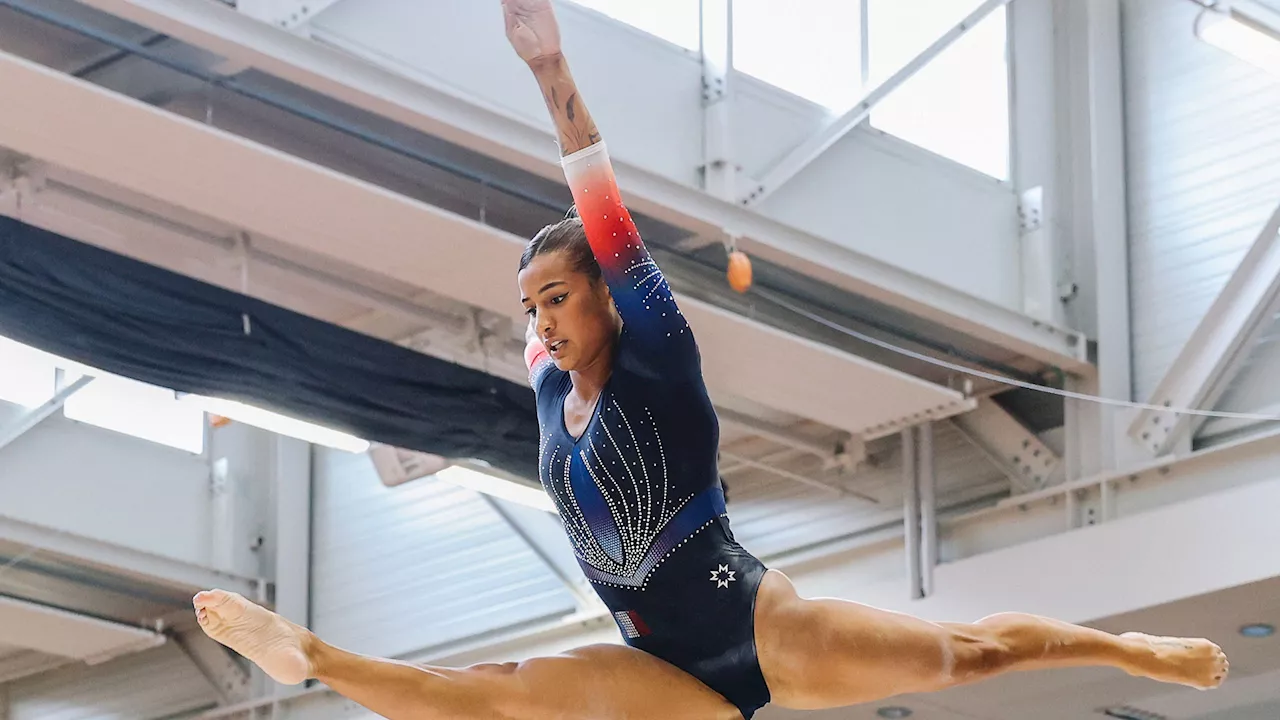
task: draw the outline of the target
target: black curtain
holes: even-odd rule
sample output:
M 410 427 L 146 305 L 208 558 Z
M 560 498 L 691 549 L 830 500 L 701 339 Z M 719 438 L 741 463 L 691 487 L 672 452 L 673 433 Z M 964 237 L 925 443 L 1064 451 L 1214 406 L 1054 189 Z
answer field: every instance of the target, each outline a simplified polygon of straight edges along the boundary
M 0 216 L 0 335 L 108 372 L 174 390 L 241 401 L 382 443 L 451 457 L 479 459 L 526 477 L 536 477 L 539 433 L 533 395 L 529 388 L 428 356 Z

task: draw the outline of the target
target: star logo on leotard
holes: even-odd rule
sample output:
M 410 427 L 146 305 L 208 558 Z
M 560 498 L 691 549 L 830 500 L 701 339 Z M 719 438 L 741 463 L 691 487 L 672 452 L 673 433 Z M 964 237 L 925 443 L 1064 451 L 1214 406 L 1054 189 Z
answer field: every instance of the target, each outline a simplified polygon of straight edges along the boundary
M 728 588 L 730 582 L 736 581 L 735 575 L 736 571 L 730 570 L 727 565 L 720 565 L 717 570 L 712 570 L 710 580 L 716 583 L 718 588 Z

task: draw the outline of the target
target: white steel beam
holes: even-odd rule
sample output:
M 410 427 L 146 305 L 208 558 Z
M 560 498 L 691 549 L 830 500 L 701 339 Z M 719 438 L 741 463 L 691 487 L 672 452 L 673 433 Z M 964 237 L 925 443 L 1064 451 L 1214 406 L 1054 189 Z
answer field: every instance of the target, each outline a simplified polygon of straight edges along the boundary
M 0 144 L 44 161 L 202 215 L 301 250 L 438 293 L 507 317 L 518 317 L 506 268 L 514 268 L 524 241 L 514 235 L 320 167 L 225 132 L 151 107 L 10 55 L 0 54 L 0 91 L 18 111 L 0 114 Z M 914 416 L 938 420 L 966 410 L 971 402 L 962 394 L 822 344 L 771 327 L 693 298 L 681 297 L 682 309 L 699 338 L 705 372 L 712 395 L 732 394 L 762 405 L 858 435 Z M 811 382 L 815 376 L 833 379 L 824 385 Z M 58 112 L 73 103 L 81 113 Z M 791 368 L 779 376 L 778 366 Z
M 828 442 L 822 442 L 800 434 L 792 430 L 726 407 L 718 406 L 715 410 L 720 423 L 733 426 L 757 436 L 788 447 L 792 449 L 814 455 L 826 461 L 832 461 L 840 455 L 852 453 L 857 462 L 861 461 L 864 450 L 861 442 L 847 433 L 840 433 Z
M 235 9 L 248 16 L 288 30 L 303 32 L 310 21 L 339 0 L 236 0 Z
M 749 206 L 760 204 L 871 116 L 873 109 L 992 13 L 1009 4 L 1013 0 L 987 0 L 968 16 L 893 75 L 866 95 L 857 105 L 840 115 L 828 120 L 824 126 L 763 173 L 753 189 L 741 198 L 742 204 Z
M 287 619 L 305 627 L 310 625 L 311 549 L 313 507 L 312 482 L 312 446 L 305 441 L 278 435 L 272 438 L 272 478 L 275 484 L 274 548 L 275 552 L 275 611 Z
M 1019 421 L 991 399 L 985 398 L 979 401 L 977 410 L 952 418 L 951 422 L 966 438 L 986 454 L 1011 481 L 1016 489 L 1023 492 L 1038 490 L 1061 480 L 1063 469 L 1060 457 Z
M 917 427 L 917 464 L 918 488 L 920 499 L 921 565 L 921 586 L 922 596 L 931 596 L 935 591 L 935 569 L 939 562 L 940 550 L 937 499 L 936 456 L 934 440 L 934 423 L 926 423 Z
M 95 379 L 90 376 L 85 376 L 78 379 L 70 385 L 57 391 L 53 397 L 37 408 L 33 408 L 14 420 L 9 426 L 0 428 L 0 451 L 7 447 L 63 408 L 68 399 Z
M 935 592 L 934 569 L 938 562 L 939 550 L 936 498 L 936 487 L 933 424 L 926 423 L 902 430 L 901 438 L 904 508 L 904 546 L 907 566 L 908 596 L 914 600 L 927 597 Z
M 817 489 L 835 496 L 857 498 L 873 504 L 879 504 L 878 500 L 872 496 L 847 488 L 829 484 L 813 478 L 730 452 L 721 450 L 720 457 L 739 466 L 770 473 L 778 477 L 800 484 Z
M 0 541 L 15 543 L 43 553 L 57 555 L 110 573 L 191 593 L 210 588 L 220 588 L 254 598 L 259 597 L 259 589 L 263 584 L 262 580 L 242 577 L 194 564 L 98 540 L 0 515 Z
M 1059 169 L 1069 174 L 1073 213 L 1070 225 L 1079 295 L 1069 310 L 1075 313 L 1075 326 L 1092 335 L 1097 344 L 1096 375 L 1067 381 L 1088 393 L 1119 400 L 1131 400 L 1132 386 L 1128 239 L 1121 8 L 1121 0 L 1087 0 L 1065 3 L 1070 49 L 1067 61 L 1069 82 L 1068 109 L 1070 117 L 1070 164 Z M 1097 453 L 1079 454 L 1073 461 L 1083 473 L 1119 468 L 1132 453 L 1120 444 L 1125 441 L 1114 409 L 1099 404 L 1072 400 L 1065 407 L 1079 438 L 1088 440 L 1082 448 L 1095 445 Z
M 700 29 L 703 95 L 703 187 L 709 194 L 724 200 L 733 200 L 737 194 L 736 186 L 737 170 L 734 159 L 732 130 L 733 108 L 733 0 L 699 0 L 701 25 Z
M 93 7 L 153 29 L 280 78 L 548 178 L 562 178 L 553 136 L 544 127 L 471 97 L 459 89 L 355 59 L 350 52 L 313 42 L 206 0 L 78 0 Z M 917 315 L 1011 351 L 1076 373 L 1091 374 L 1086 345 L 1078 333 L 1037 320 L 1014 310 L 965 293 L 774 220 L 615 158 L 619 181 L 634 210 L 705 237 L 739 236 L 738 246 L 757 257 Z
M 1264 331 L 1280 300 L 1280 206 L 1274 213 L 1152 394 L 1149 404 L 1167 407 L 1201 409 L 1211 406 L 1222 394 L 1260 333 Z M 1203 419 L 1173 412 L 1144 410 L 1133 421 L 1129 428 L 1130 435 L 1157 456 L 1167 452 Z
M 98 664 L 115 658 L 153 648 L 163 644 L 166 640 L 164 635 L 154 632 L 94 618 L 17 599 L 0 596 L 0 644 L 23 648 L 47 654 Z
M 908 597 L 914 601 L 925 597 L 921 545 L 921 510 L 920 473 L 919 468 L 920 454 L 918 449 L 919 439 L 916 427 L 908 427 L 900 433 L 902 464 L 904 539 L 904 548 L 907 567 Z

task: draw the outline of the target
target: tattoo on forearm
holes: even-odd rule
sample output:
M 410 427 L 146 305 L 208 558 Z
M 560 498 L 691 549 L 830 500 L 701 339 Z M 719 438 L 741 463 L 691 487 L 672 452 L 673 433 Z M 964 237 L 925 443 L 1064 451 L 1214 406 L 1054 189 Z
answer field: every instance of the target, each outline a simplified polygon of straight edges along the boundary
M 580 101 L 575 84 L 566 67 L 562 66 L 536 73 L 543 90 L 544 99 L 555 123 L 562 152 L 567 155 L 590 146 L 600 141 L 601 137 L 585 105 Z M 561 95 L 567 95 L 567 100 L 562 104 L 560 100 Z

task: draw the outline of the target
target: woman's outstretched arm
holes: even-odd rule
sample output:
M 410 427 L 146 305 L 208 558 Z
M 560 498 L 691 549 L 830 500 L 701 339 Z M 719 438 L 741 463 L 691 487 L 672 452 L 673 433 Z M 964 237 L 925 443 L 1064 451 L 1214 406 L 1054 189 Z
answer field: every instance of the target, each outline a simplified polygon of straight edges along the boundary
M 549 0 L 503 0 L 508 39 L 537 79 L 558 132 L 565 174 L 588 240 L 628 334 L 636 341 L 629 346 L 645 365 L 669 378 L 694 377 L 700 375 L 700 362 L 694 337 L 663 275 L 649 253 L 620 194 L 607 149 L 578 90 L 561 50 L 559 27 Z
M 600 141 L 600 135 L 591 116 L 580 95 L 561 49 L 559 28 L 550 0 L 502 0 L 508 38 L 519 56 L 530 68 L 538 82 L 548 109 L 555 123 L 562 155 L 569 156 Z

